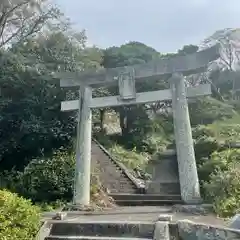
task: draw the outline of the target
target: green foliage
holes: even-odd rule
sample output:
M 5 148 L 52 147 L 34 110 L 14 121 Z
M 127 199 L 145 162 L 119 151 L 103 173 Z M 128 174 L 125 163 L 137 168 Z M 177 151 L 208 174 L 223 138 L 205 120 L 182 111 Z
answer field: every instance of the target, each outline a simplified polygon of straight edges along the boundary
M 205 136 L 206 137 L 213 137 L 215 136 L 215 132 L 210 128 L 212 127 L 208 127 L 211 125 L 200 125 L 196 126 L 194 129 L 193 127 L 192 134 L 193 139 L 196 139 L 201 138 Z
M 216 213 L 222 217 L 230 217 L 239 212 L 240 208 L 240 153 L 239 149 L 236 156 L 236 152 L 229 156 L 228 161 L 233 161 L 224 169 L 217 168 L 217 171 L 213 172 L 210 177 L 210 181 L 205 183 L 204 187 L 208 197 L 213 201 Z M 223 159 L 218 159 L 221 160 Z
M 191 45 L 193 44 L 189 45 L 185 45 L 182 49 L 178 50 L 177 56 L 178 55 L 186 55 L 194 53 L 198 51 L 199 49 L 199 47 L 195 45 Z
M 35 239 L 38 230 L 40 226 L 40 212 L 38 207 L 32 205 L 30 201 L 23 198 L 13 193 L 9 192 L 5 190 L 0 190 L 0 223 L 1 221 L 0 228 L 0 239 L 7 240 L 12 240 L 27 239 L 31 240 Z
M 211 98 L 206 98 L 202 99 L 199 99 L 189 104 L 189 110 L 191 121 L 192 126 L 195 126 L 199 124 L 210 124 L 215 121 L 220 120 L 224 120 L 228 118 L 232 118 L 235 114 L 234 107 L 230 105 L 221 102 L 215 99 Z
M 51 157 L 40 158 L 33 160 L 26 166 L 24 170 L 20 175 L 20 179 L 17 190 L 24 196 L 38 202 L 44 201 L 45 202 L 52 202 L 58 199 L 70 200 L 72 196 L 75 158 L 74 154 L 64 151 L 58 150 Z
M 215 134 L 211 127 L 204 125 L 199 125 L 194 128 L 193 129 L 192 134 L 194 141 L 195 150 L 196 158 L 198 164 L 201 163 L 203 157 L 204 158 L 208 158 L 213 152 L 217 151 L 220 147 L 220 145 L 215 136 Z
M 141 146 L 142 151 L 148 152 L 148 153 L 152 154 L 163 151 L 166 147 L 168 145 L 172 142 L 174 138 L 173 135 L 174 131 L 173 130 L 173 122 L 172 115 L 157 114 L 155 117 L 150 120 L 150 126 L 147 133 L 142 137 L 142 148 Z
M 166 137 L 169 137 L 164 134 L 161 135 L 160 132 L 151 132 L 146 135 L 145 136 L 142 140 L 142 144 L 141 149 L 145 152 L 152 154 L 156 153 L 157 152 L 161 152 L 165 150 L 167 145 L 169 145 L 171 141 Z
M 22 43 L 17 44 L 7 51 L 0 52 L 0 77 L 1 95 L 0 110 L 1 114 L 0 119 L 0 168 L 5 169 L 10 169 L 13 167 L 22 170 L 30 158 L 47 154 L 54 149 L 68 145 L 76 128 L 75 113 L 64 113 L 60 111 L 60 102 L 66 98 L 71 99 L 77 96 L 76 91 L 66 91 L 60 88 L 58 80 L 53 79 L 51 73 L 55 71 L 62 70 L 72 71 L 87 68 L 93 68 L 100 67 L 101 55 L 101 51 L 95 48 L 90 49 L 84 47 L 85 39 L 84 34 L 78 38 L 74 38 L 63 33 L 59 32 L 54 32 L 46 37 L 42 35 L 35 39 L 30 39 Z
M 39 155 L 43 152 L 47 152 L 62 145 L 70 140 L 73 129 L 73 120 L 69 114 L 64 114 L 59 111 L 60 103 L 59 101 L 64 95 L 60 88 L 53 84 L 46 81 L 43 76 L 39 74 L 36 70 L 29 67 L 29 69 L 25 63 L 26 58 L 20 55 L 9 53 L 3 53 L 0 58 L 3 63 L 0 67 L 1 100 L 0 107 L 1 114 L 0 121 L 0 133 L 1 137 L 0 144 L 0 162 L 2 168 L 9 169 L 13 167 L 22 168 L 26 162 L 28 157 Z
M 114 145 L 113 147 L 109 149 L 111 155 L 124 164 L 129 168 L 132 169 L 138 168 L 142 169 L 146 166 L 148 159 L 148 155 L 143 153 L 139 153 L 134 149 L 130 151 L 123 148 L 122 146 L 118 145 Z
M 213 173 L 218 169 L 220 169 L 222 171 L 227 169 L 228 164 L 229 164 L 238 160 L 240 156 L 240 150 L 234 149 L 228 149 L 226 150 L 217 152 L 213 152 L 209 158 L 210 159 L 205 159 L 199 166 L 198 171 L 199 169 L 199 177 L 201 181 L 209 181 L 209 180 L 211 173 Z
M 240 150 L 233 149 L 229 149 L 226 143 L 234 142 L 240 140 L 239 129 L 239 116 L 235 115 L 233 118 L 222 121 L 216 121 L 209 125 L 199 125 L 193 129 L 193 136 L 195 144 L 195 149 L 196 157 L 198 168 L 198 173 L 201 184 L 210 181 L 210 177 L 218 168 L 221 171 L 225 171 L 230 163 L 238 161 L 240 152 Z M 206 194 L 206 189 L 203 188 L 203 194 Z
M 141 142 L 149 131 L 151 127 L 151 122 L 147 113 L 145 105 L 139 105 L 135 106 L 119 107 L 115 109 L 120 115 L 120 124 L 122 131 L 122 139 L 121 144 L 130 149 L 137 147 L 138 150 L 143 150 Z M 137 42 L 130 42 L 127 44 L 125 44 L 119 47 L 112 47 L 105 50 L 102 63 L 105 68 L 112 68 L 126 66 L 132 66 L 130 65 L 145 63 L 160 57 L 160 53 L 144 44 Z M 163 88 L 162 83 L 143 83 L 136 86 L 138 91 L 145 91 L 151 89 L 153 90 L 157 88 L 159 89 L 159 84 Z M 116 93 L 116 89 L 109 89 L 110 92 Z
M 57 200 L 53 202 L 42 202 L 35 204 L 40 208 L 41 212 L 48 212 L 53 211 L 57 209 L 63 208 L 67 203 L 66 201 L 61 200 Z
M 107 68 L 112 68 L 126 66 L 148 62 L 154 59 L 159 58 L 160 54 L 154 49 L 145 45 L 145 44 L 138 42 L 130 42 L 128 43 L 123 45 L 119 47 L 111 47 L 107 49 L 104 51 L 103 66 Z
M 240 138 L 240 115 L 235 114 L 233 117 L 224 121 L 215 121 L 213 124 L 209 125 L 209 129 L 210 127 L 214 133 L 215 137 L 220 141 L 231 142 L 235 142 L 239 140 Z
M 217 142 L 215 138 L 211 137 L 204 136 L 197 139 L 196 138 L 195 145 L 195 151 L 197 163 L 201 163 L 202 158 L 206 158 L 208 157 L 214 152 L 220 149 L 221 147 L 219 143 Z

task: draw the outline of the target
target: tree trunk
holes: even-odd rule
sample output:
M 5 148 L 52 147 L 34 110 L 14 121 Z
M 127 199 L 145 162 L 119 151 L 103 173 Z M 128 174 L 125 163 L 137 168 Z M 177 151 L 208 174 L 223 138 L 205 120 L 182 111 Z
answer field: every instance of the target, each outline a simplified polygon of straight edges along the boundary
M 123 138 L 124 137 L 127 136 L 129 131 L 128 126 L 127 112 L 126 109 L 122 108 L 119 110 L 120 120 L 120 125 L 122 133 Z

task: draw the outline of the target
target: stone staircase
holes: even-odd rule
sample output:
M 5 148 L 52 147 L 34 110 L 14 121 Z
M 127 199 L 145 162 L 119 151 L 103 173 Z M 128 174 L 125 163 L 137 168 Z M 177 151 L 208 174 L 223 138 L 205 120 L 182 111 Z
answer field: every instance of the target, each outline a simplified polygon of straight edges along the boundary
M 169 188 L 170 184 L 164 184 L 160 187 L 163 189 L 162 194 L 145 194 L 145 186 L 140 183 L 128 170 L 124 165 L 115 160 L 105 148 L 93 138 L 92 145 L 92 164 L 93 168 L 99 170 L 94 174 L 97 174 L 102 184 L 106 189 L 108 193 L 115 201 L 117 205 L 125 206 L 148 205 L 164 205 L 181 204 L 182 202 L 180 194 L 178 191 L 170 191 L 172 187 Z M 167 187 L 165 190 L 164 186 L 166 185 Z
M 98 176 L 102 184 L 107 190 L 108 193 L 123 193 L 134 194 L 139 192 L 141 187 L 137 181 L 129 172 L 126 167 L 114 160 L 104 147 L 99 144 L 96 140 L 92 140 L 92 155 L 91 157 L 93 168 L 99 171 L 94 173 Z
M 181 204 L 184 202 L 181 200 L 181 196 L 177 194 L 175 195 L 171 194 L 173 195 L 167 194 L 169 195 L 151 194 L 139 194 L 118 193 L 114 194 L 111 194 L 111 196 L 114 200 L 115 199 L 116 204 L 120 206 L 146 206 L 169 205 L 177 204 Z

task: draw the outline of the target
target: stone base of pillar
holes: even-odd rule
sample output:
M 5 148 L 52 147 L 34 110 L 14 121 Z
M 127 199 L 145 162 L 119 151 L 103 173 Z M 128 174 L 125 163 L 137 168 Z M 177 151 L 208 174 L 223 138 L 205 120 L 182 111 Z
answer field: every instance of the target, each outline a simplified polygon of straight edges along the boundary
M 151 181 L 147 181 L 146 184 L 146 193 L 149 194 L 169 195 L 180 195 L 180 183 L 178 182 L 167 182 Z
M 195 198 L 197 199 L 193 199 L 186 201 L 183 202 L 187 205 L 199 205 L 203 204 L 203 202 L 202 198 Z

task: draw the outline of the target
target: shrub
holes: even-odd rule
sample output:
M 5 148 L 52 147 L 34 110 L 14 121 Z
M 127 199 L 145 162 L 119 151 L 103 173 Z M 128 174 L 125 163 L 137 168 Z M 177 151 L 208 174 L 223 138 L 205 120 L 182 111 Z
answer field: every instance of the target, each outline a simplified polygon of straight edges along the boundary
M 210 128 L 211 128 L 214 133 L 215 138 L 219 140 L 220 141 L 231 142 L 238 141 L 240 138 L 240 117 L 239 115 L 235 115 L 235 116 L 231 118 L 224 121 L 217 121 L 208 126 Z
M 1 221 L 0 228 L 0 239 L 5 240 L 23 240 L 27 239 L 31 240 L 34 239 L 40 226 L 40 212 L 38 207 L 32 205 L 30 201 L 18 196 L 17 194 L 4 190 L 0 190 L 0 223 Z
M 198 167 L 199 177 L 201 181 L 209 182 L 211 174 L 217 171 L 218 170 L 223 171 L 227 170 L 229 164 L 236 162 L 240 162 L 240 149 L 228 149 L 226 150 L 212 153 L 209 159 L 205 159 Z
M 53 202 L 59 199 L 71 199 L 72 195 L 72 191 L 74 172 L 75 160 L 75 156 L 74 154 L 59 150 L 54 153 L 51 157 L 45 158 L 41 158 L 33 160 L 29 163 L 20 176 L 21 181 L 18 186 L 18 192 L 24 196 L 30 198 L 34 201 L 39 202 Z
M 196 126 L 194 129 L 193 127 L 192 135 L 194 139 L 197 139 L 203 137 L 214 137 L 215 135 L 214 131 L 208 126 L 203 125 L 200 125 Z
M 62 208 L 66 205 L 66 202 L 65 202 L 61 200 L 57 200 L 54 202 L 43 202 L 37 203 L 37 206 L 40 208 L 41 212 L 48 212 L 53 211 L 57 209 Z
M 210 175 L 210 182 L 203 184 L 208 198 L 213 202 L 215 211 L 219 216 L 224 217 L 229 217 L 237 213 L 240 209 L 240 162 L 235 162 L 228 165 L 226 170 L 219 169 Z M 240 159 L 240 154 L 239 157 Z
M 208 98 L 199 99 L 189 104 L 189 109 L 191 120 L 192 125 L 195 126 L 199 124 L 210 124 L 215 121 L 220 120 L 222 120 L 230 118 L 236 113 L 233 106 L 219 101 L 213 98 L 207 97 Z
M 202 160 L 202 158 L 206 158 L 210 156 L 211 156 L 212 153 L 220 149 L 221 146 L 220 145 L 216 140 L 216 139 L 212 137 L 208 137 L 204 136 L 197 139 L 196 140 L 194 146 L 195 144 L 195 149 L 196 159 L 198 164 L 201 164 Z

